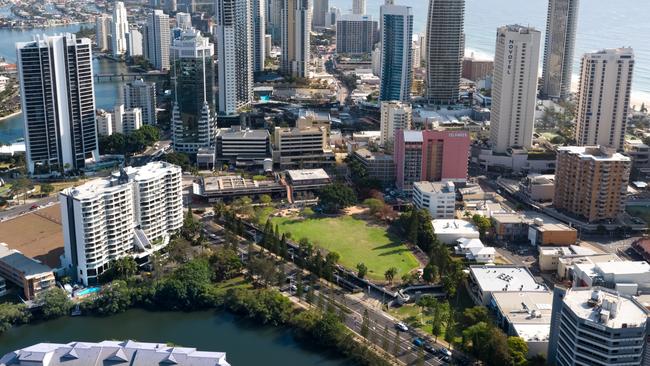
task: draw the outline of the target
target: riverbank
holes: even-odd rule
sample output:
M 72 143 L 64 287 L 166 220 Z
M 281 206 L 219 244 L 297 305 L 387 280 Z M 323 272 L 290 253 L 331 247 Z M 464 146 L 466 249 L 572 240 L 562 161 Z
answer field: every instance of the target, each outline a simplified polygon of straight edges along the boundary
M 23 110 L 19 109 L 15 112 L 5 116 L 1 116 L 0 118 L 0 122 L 2 122 L 6 120 L 21 114 Z

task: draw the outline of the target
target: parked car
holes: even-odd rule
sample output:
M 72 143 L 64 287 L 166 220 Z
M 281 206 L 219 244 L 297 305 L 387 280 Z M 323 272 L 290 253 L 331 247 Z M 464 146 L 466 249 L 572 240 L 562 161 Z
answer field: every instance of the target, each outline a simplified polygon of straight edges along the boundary
M 437 352 L 437 351 L 429 342 L 425 343 L 423 347 L 425 351 L 429 352 L 427 353 L 436 354 Z
M 425 340 L 419 337 L 417 337 L 412 340 L 412 342 L 413 344 L 418 347 L 423 347 L 426 342 L 425 341 Z

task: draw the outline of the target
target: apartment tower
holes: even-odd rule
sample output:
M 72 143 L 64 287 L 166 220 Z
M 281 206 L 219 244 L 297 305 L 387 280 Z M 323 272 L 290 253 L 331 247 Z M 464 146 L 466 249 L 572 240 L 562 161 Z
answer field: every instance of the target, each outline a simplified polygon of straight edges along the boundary
M 129 24 L 128 24 L 126 7 L 122 1 L 117 1 L 114 5 L 112 23 L 111 41 L 112 45 L 111 49 L 114 56 L 123 56 L 127 51 L 127 42 L 126 38 L 129 30 Z
M 381 133 L 380 138 L 380 144 L 384 146 L 388 145 L 392 148 L 396 131 L 401 130 L 410 130 L 412 127 L 412 108 L 409 103 L 385 101 L 386 102 L 381 102 L 381 112 L 380 129 Z
M 575 131 L 575 138 L 578 145 L 601 145 L 620 150 L 624 148 L 624 139 L 629 108 L 634 65 L 634 54 L 632 48 L 619 48 L 617 49 L 607 49 L 592 53 L 585 54 L 582 59 L 579 89 L 577 99 L 577 113 Z
M 253 72 L 260 72 L 264 71 L 266 55 L 266 8 L 267 10 L 266 0 L 252 0 L 252 19 L 253 57 Z
M 154 67 L 159 70 L 170 70 L 170 44 L 171 40 L 169 18 L 162 10 L 154 10 L 147 15 L 145 31 L 145 56 Z
M 140 108 L 142 112 L 143 123 L 146 125 L 157 125 L 156 102 L 156 84 L 152 82 L 146 82 L 141 79 L 124 84 L 123 88 L 124 104 L 126 109 Z
M 102 52 L 107 51 L 111 46 L 109 42 L 109 37 L 111 33 L 111 18 L 108 14 L 103 14 L 96 17 L 95 22 L 96 44 L 99 51 Z
M 72 33 L 67 35 L 34 37 L 34 41 L 16 44 L 20 85 L 21 107 L 24 115 L 27 170 L 33 174 L 45 174 L 85 168 L 87 161 L 99 159 L 95 114 L 95 105 L 92 60 L 92 44 L 88 38 L 77 38 Z
M 545 97 L 560 100 L 564 100 L 568 98 L 570 94 L 576 33 L 578 19 L 578 14 L 579 0 L 548 0 L 548 6 L 542 80 L 541 94 Z
M 541 33 L 533 28 L 516 25 L 509 25 L 498 28 L 497 33 L 494 67 L 490 135 L 493 151 L 499 153 L 505 153 L 510 147 L 528 148 L 532 147 L 532 140 L 534 129 L 536 97 Z
M 377 28 L 377 22 L 373 20 L 371 15 L 362 15 L 346 14 L 337 19 L 336 26 L 336 51 L 340 54 L 370 54 L 375 43 L 375 35 Z
M 426 49 L 427 55 L 426 59 L 427 65 L 427 97 L 430 104 L 455 104 L 459 98 L 459 88 L 462 69 L 462 62 L 464 54 L 464 18 L 465 0 L 430 0 L 427 27 L 426 39 L 427 45 Z
M 308 68 L 310 60 L 311 5 L 311 0 L 283 0 L 281 42 L 282 49 L 281 62 L 281 71 L 288 76 L 305 78 L 308 77 Z
M 216 11 L 216 29 L 218 65 L 219 101 L 219 114 L 228 115 L 236 114 L 240 109 L 249 105 L 253 99 L 253 67 L 254 63 L 253 46 L 253 25 L 252 0 L 218 0 Z
M 614 219 L 624 212 L 627 189 L 631 167 L 631 159 L 605 147 L 593 146 L 585 146 L 581 147 L 559 147 L 557 154 L 555 181 L 555 190 L 553 204 L 556 209 L 567 212 L 591 222 Z
M 357 15 L 365 15 L 366 13 L 366 0 L 353 0 L 352 14 Z
M 413 24 L 412 7 L 393 5 L 390 0 L 380 7 L 381 55 L 380 96 L 381 101 L 410 101 L 412 78 L 412 46 Z

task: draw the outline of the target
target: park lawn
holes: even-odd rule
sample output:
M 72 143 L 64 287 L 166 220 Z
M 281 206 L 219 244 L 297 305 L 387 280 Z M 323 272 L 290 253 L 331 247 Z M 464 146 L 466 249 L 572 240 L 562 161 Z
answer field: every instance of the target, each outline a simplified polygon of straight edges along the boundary
M 408 248 L 395 237 L 389 234 L 387 228 L 376 226 L 372 226 L 366 221 L 349 216 L 342 216 L 331 218 L 316 218 L 302 219 L 294 217 L 285 218 L 281 217 L 273 218 L 272 223 L 278 225 L 280 232 L 290 232 L 293 240 L 297 242 L 302 238 L 306 238 L 313 244 L 326 250 L 335 252 L 340 255 L 340 264 L 356 271 L 356 264 L 363 262 L 368 268 L 368 277 L 377 280 L 383 280 L 385 271 L 392 267 L 398 268 L 398 273 L 393 280 L 398 281 L 401 276 L 420 266 L 418 261 Z

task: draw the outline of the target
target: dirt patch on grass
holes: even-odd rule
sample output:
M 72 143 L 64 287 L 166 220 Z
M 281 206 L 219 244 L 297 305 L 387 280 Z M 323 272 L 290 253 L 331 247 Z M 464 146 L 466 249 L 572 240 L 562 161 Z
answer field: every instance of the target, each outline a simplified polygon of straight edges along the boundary
M 58 204 L 23 215 L 17 218 L 0 223 L 0 242 L 4 242 L 12 249 L 18 250 L 27 256 L 34 258 L 53 268 L 60 267 L 60 262 L 59 258 L 63 253 L 63 247 L 64 243 L 61 222 L 60 209 L 60 205 Z

